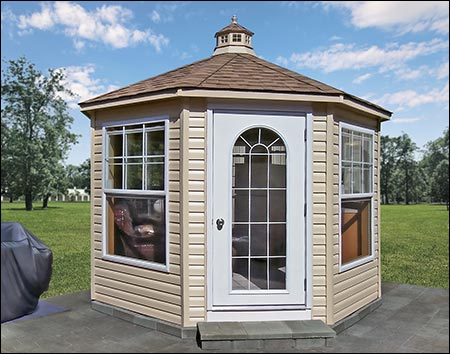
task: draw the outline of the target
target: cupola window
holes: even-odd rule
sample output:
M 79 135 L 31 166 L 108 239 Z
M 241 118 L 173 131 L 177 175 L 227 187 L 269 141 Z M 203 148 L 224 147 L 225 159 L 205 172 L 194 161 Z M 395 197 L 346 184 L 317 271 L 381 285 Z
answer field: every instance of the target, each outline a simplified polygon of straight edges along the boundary
M 233 42 L 241 42 L 242 35 L 240 34 L 233 34 L 232 39 Z

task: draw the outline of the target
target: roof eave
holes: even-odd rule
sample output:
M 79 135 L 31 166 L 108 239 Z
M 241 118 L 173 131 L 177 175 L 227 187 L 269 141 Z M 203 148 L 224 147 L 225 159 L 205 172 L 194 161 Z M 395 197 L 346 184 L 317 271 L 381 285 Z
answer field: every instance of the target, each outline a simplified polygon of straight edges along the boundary
M 282 101 L 309 102 L 336 103 L 376 116 L 383 121 L 390 119 L 392 112 L 386 110 L 367 101 L 355 99 L 354 96 L 338 94 L 294 93 L 272 92 L 243 91 L 233 90 L 224 90 L 189 88 L 179 88 L 175 90 L 161 92 L 161 91 L 133 97 L 127 97 L 119 99 L 114 99 L 90 103 L 80 103 L 81 112 L 87 115 L 91 112 L 100 109 L 111 108 L 126 105 L 136 104 L 172 98 L 182 97 L 201 98 L 245 99 Z

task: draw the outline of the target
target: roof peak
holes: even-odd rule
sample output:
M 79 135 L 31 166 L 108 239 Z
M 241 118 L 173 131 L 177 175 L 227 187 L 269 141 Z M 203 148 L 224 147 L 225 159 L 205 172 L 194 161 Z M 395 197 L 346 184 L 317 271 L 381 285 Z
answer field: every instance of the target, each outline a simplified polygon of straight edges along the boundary
M 213 55 L 221 54 L 226 53 L 245 53 L 255 55 L 252 44 L 252 37 L 254 33 L 242 26 L 237 23 L 237 16 L 233 15 L 231 19 L 231 23 L 227 26 L 223 28 L 215 34 L 216 42 L 216 46 Z

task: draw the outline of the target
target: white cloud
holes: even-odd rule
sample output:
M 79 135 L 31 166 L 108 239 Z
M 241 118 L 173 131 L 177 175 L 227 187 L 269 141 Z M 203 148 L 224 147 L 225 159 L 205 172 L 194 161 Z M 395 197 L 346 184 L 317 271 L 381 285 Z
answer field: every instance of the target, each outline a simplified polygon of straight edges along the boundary
M 30 27 L 36 28 L 41 30 L 45 30 L 49 29 L 53 27 L 55 23 L 54 23 L 52 11 L 49 5 L 43 4 L 42 8 L 40 13 L 34 13 L 29 16 L 20 15 L 19 18 L 18 27 L 24 31 Z
M 371 73 L 367 73 L 365 74 L 364 74 L 360 76 L 353 80 L 354 85 L 355 84 L 359 84 L 368 79 L 373 76 L 372 75 Z
M 168 1 L 166 2 L 161 2 L 157 4 L 155 9 L 150 15 L 150 19 L 155 23 L 159 23 L 161 22 L 166 23 L 174 21 L 174 13 L 188 4 L 189 2 L 184 1 L 180 1 L 172 2 Z M 187 14 L 185 12 L 185 17 Z
M 16 22 L 17 20 L 16 16 L 14 14 L 10 9 L 5 7 L 6 8 L 2 8 L 1 13 L 1 26 L 2 30 L 3 28 L 4 23 L 9 23 Z
M 64 86 L 75 94 L 75 98 L 65 94 L 60 95 L 67 102 L 70 108 L 74 109 L 78 109 L 78 102 L 83 101 L 102 94 L 120 88 L 117 86 L 104 84 L 100 79 L 92 78 L 95 72 L 95 68 L 93 64 L 89 64 L 84 66 L 71 66 L 58 69 L 63 71 L 65 75 Z
M 151 20 L 155 23 L 159 23 L 161 20 L 161 15 L 155 10 L 153 10 L 151 16 Z
M 286 67 L 289 65 L 289 60 L 286 58 L 282 56 L 278 56 L 276 59 L 276 63 L 278 63 L 278 64 L 283 66 Z
M 157 52 L 161 51 L 163 46 L 166 46 L 169 42 L 168 38 L 161 34 L 156 34 L 149 28 L 143 30 L 132 28 L 129 24 L 133 16 L 131 10 L 118 5 L 104 5 L 92 11 L 88 11 L 82 6 L 78 4 L 70 2 L 55 2 L 41 4 L 41 11 L 26 15 L 19 15 L 18 26 L 22 34 L 28 34 L 32 29 L 61 31 L 69 37 L 73 38 L 73 42 L 76 49 L 79 50 L 84 47 L 85 41 L 89 41 L 100 42 L 114 48 L 124 48 L 142 43 L 148 43 L 154 47 Z
M 420 118 L 393 118 L 389 121 L 392 123 L 396 124 L 401 123 L 401 124 L 406 123 L 414 123 L 421 120 Z
M 441 65 L 437 70 L 437 78 L 439 79 L 443 79 L 449 77 L 449 63 L 447 60 L 447 62 Z
M 358 28 L 366 28 L 373 27 L 392 30 L 402 33 L 425 31 L 434 31 L 443 34 L 449 34 L 449 1 L 342 1 L 324 1 L 322 3 L 326 9 L 333 8 L 345 9 L 351 12 L 351 23 Z
M 76 39 L 75 38 L 73 42 L 75 49 L 78 51 L 76 52 L 80 52 L 85 46 L 85 42 L 81 40 Z
M 396 110 L 395 108 L 394 111 L 401 111 L 407 108 L 411 108 L 419 106 L 424 104 L 437 103 L 448 103 L 449 99 L 449 83 L 447 82 L 445 86 L 441 89 L 435 88 L 426 92 L 422 93 L 412 90 L 406 90 L 393 93 L 388 93 L 384 95 L 380 98 L 372 101 L 375 103 L 382 105 L 387 105 L 396 106 Z
M 333 41 L 338 41 L 342 39 L 343 38 L 335 35 L 334 35 L 328 40 Z
M 361 69 L 371 67 L 379 67 L 381 71 L 392 70 L 415 58 L 432 54 L 441 51 L 448 50 L 449 42 L 444 40 L 435 38 L 427 42 L 411 42 L 400 45 L 396 43 L 387 44 L 385 48 L 381 48 L 375 45 L 368 47 L 358 48 L 353 44 L 336 43 L 327 49 L 303 53 L 293 53 L 290 58 L 290 62 L 297 67 L 307 67 L 315 69 L 321 69 L 327 72 L 350 69 Z
M 426 66 L 422 66 L 419 68 L 414 70 L 406 67 L 400 68 L 399 69 L 395 71 L 395 75 L 401 80 L 414 80 L 419 78 L 427 74 L 430 70 Z

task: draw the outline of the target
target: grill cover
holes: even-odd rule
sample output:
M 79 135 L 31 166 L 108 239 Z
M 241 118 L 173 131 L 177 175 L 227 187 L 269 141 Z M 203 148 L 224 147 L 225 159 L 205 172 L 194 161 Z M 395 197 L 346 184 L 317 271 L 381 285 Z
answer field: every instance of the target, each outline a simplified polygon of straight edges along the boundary
M 36 308 L 41 294 L 48 289 L 51 277 L 53 257 L 52 252 L 39 238 L 25 228 L 20 223 L 10 222 L 1 222 L 1 322 L 3 322 L 32 313 Z

